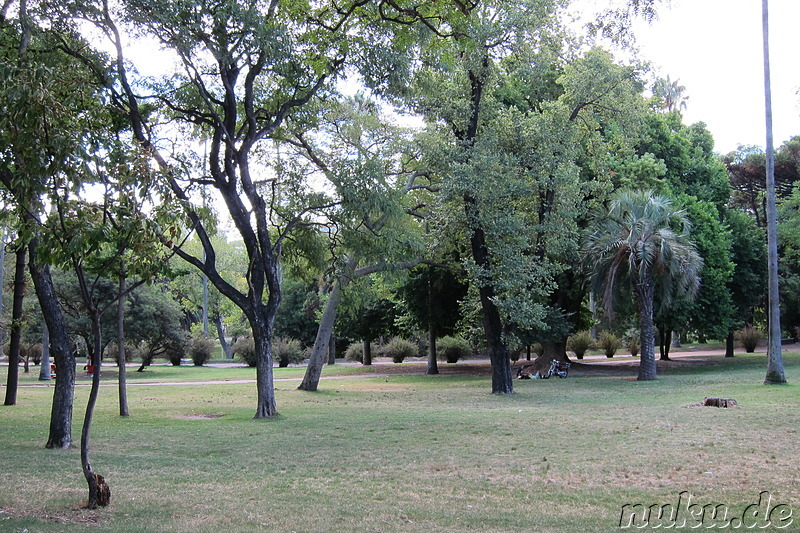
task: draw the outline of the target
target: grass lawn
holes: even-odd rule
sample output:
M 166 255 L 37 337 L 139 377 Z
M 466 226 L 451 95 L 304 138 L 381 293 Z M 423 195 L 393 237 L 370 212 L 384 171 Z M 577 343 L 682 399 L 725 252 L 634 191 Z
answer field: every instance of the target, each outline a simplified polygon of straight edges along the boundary
M 800 530 L 800 387 L 800 353 L 784 350 L 789 386 L 763 387 L 766 365 L 764 354 L 712 359 L 714 364 L 681 362 L 664 369 L 656 382 L 633 382 L 634 372 L 580 370 L 568 379 L 516 381 L 513 397 L 491 396 L 488 374 L 479 369 L 426 377 L 420 364 L 380 365 L 368 370 L 340 364 L 326 369 L 319 393 L 296 391 L 303 368 L 275 369 L 279 418 L 255 421 L 255 384 L 235 382 L 254 378 L 253 369 L 152 366 L 144 373 L 129 372 L 131 418 L 117 417 L 116 389 L 102 388 L 92 434 L 92 465 L 106 477 L 113 493 L 110 507 L 92 512 L 81 507 L 87 496 L 77 448 L 64 451 L 45 450 L 52 387 L 21 386 L 16 407 L 0 407 L 0 532 L 109 531 L 242 532 L 604 532 L 617 530 L 623 504 L 674 504 L 683 490 L 691 494 L 695 504 L 726 504 L 730 516 L 738 516 L 765 491 L 795 512 L 794 523 L 783 531 Z M 740 405 L 730 410 L 695 406 L 707 396 L 734 397 Z M 88 386 L 76 387 L 74 436 L 77 442 Z M 38 385 L 34 373 L 21 379 L 22 385 Z M 223 384 L 195 384 L 191 381 L 231 381 Z

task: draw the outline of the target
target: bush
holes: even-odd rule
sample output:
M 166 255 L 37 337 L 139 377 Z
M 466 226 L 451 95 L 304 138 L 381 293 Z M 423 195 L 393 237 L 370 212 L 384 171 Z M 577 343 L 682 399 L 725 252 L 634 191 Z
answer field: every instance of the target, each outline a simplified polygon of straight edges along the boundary
M 634 357 L 638 356 L 640 349 L 640 340 L 638 336 L 633 335 L 627 338 L 626 343 L 626 348 L 630 354 L 630 355 Z
M 210 360 L 214 349 L 214 342 L 203 335 L 199 335 L 192 338 L 188 347 L 189 357 L 192 359 L 194 366 L 202 366 Z
M 127 362 L 140 358 L 141 356 L 140 350 L 138 346 L 127 343 L 125 345 L 125 358 Z M 111 342 L 106 349 L 106 355 L 115 362 L 119 363 L 119 350 L 116 342 Z
M 240 337 L 232 346 L 232 352 L 234 356 L 250 367 L 255 367 L 257 364 L 257 360 L 255 346 L 253 338 L 248 336 L 249 337 Z
M 759 342 L 765 337 L 759 328 L 748 326 L 736 332 L 736 337 L 747 353 L 753 353 L 757 347 Z
M 468 357 L 472 352 L 470 345 L 465 339 L 458 337 L 445 336 L 437 340 L 437 358 L 448 363 L 455 363 L 464 358 Z
M 582 359 L 587 351 L 592 348 L 594 344 L 594 340 L 588 331 L 581 331 L 569 337 L 567 341 L 567 348 L 575 353 L 575 354 L 578 359 Z
M 603 351 L 607 358 L 612 358 L 621 345 L 621 339 L 616 335 L 610 332 L 602 332 L 599 337 L 597 344 L 599 348 Z
M 345 352 L 345 358 L 347 361 L 363 363 L 363 348 L 361 342 L 352 342 L 347 348 Z
M 290 364 L 297 364 L 302 362 L 305 358 L 305 353 L 299 340 L 288 338 L 279 337 L 274 339 L 272 347 L 272 351 L 273 359 L 278 361 L 279 367 L 286 367 Z
M 407 340 L 398 337 L 394 337 L 382 348 L 382 355 L 391 358 L 394 363 L 402 363 L 406 357 L 419 357 L 419 350 L 417 345 Z

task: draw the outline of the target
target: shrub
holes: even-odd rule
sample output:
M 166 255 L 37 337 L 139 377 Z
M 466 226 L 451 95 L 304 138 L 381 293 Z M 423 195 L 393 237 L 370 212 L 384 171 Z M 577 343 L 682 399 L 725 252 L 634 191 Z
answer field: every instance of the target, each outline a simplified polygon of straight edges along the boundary
M 232 346 L 232 352 L 234 356 L 250 367 L 255 367 L 257 364 L 257 359 L 254 341 L 252 337 L 246 336 L 248 337 L 240 337 Z
M 469 344 L 465 339 L 458 337 L 445 336 L 437 340 L 437 358 L 448 363 L 455 363 L 462 359 L 471 355 L 471 348 Z
M 567 341 L 567 348 L 575 353 L 576 357 L 582 360 L 587 350 L 591 349 L 594 344 L 594 340 L 588 331 L 581 331 L 569 337 Z
M 621 345 L 621 341 L 618 336 L 610 332 L 602 332 L 599 337 L 597 344 L 598 346 L 608 358 L 612 358 Z
M 194 366 L 202 366 L 210 360 L 214 349 L 214 342 L 203 335 L 199 335 L 192 338 L 189 344 L 188 350 L 190 358 L 192 359 Z
M 638 336 L 632 335 L 627 338 L 626 343 L 626 348 L 630 354 L 630 355 L 634 357 L 638 356 L 640 349 L 640 340 Z
M 272 351 L 274 360 L 278 361 L 279 367 L 286 367 L 290 364 L 294 364 L 301 363 L 305 358 L 305 353 L 299 340 L 288 338 L 279 337 L 273 340 Z
M 133 344 L 125 343 L 125 358 L 127 362 L 141 358 L 140 348 Z M 106 349 L 106 353 L 109 358 L 115 362 L 119 363 L 119 350 L 116 342 L 110 343 Z
M 736 332 L 736 337 L 739 341 L 747 353 L 753 353 L 764 336 L 762 332 L 758 328 L 747 326 L 746 327 Z
M 406 357 L 419 357 L 419 350 L 417 345 L 405 339 L 398 337 L 394 337 L 382 348 L 382 355 L 391 358 L 394 363 L 402 363 Z
M 345 352 L 345 358 L 347 361 L 363 363 L 363 350 L 362 346 L 360 342 L 354 342 L 349 344 Z

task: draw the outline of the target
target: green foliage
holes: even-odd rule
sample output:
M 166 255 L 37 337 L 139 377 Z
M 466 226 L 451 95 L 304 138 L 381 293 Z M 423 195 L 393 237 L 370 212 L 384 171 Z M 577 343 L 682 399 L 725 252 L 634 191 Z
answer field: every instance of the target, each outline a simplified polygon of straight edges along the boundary
M 635 334 L 626 337 L 625 342 L 625 346 L 630 355 L 634 357 L 638 355 L 641 347 L 639 335 Z
M 246 364 L 250 367 L 255 367 L 257 364 L 257 357 L 255 347 L 254 338 L 247 336 L 249 337 L 240 337 L 232 344 L 232 352 L 234 356 Z
M 437 340 L 437 358 L 448 363 L 456 363 L 460 360 L 468 357 L 472 354 L 472 350 L 468 342 L 464 339 L 460 337 L 445 336 Z
M 594 344 L 594 340 L 589 331 L 581 331 L 569 337 L 567 341 L 567 349 L 573 351 L 578 359 L 582 359 L 587 351 L 592 348 Z
M 195 366 L 202 366 L 210 360 L 211 360 L 215 343 L 203 335 L 197 335 L 192 338 L 188 347 L 188 354 Z
M 406 358 L 419 356 L 419 350 L 416 344 L 399 337 L 393 337 L 381 350 L 382 356 L 391 358 L 394 363 L 402 363 Z
M 278 362 L 279 367 L 283 368 L 293 364 L 301 363 L 305 358 L 305 353 L 299 340 L 282 337 L 277 337 L 273 339 L 272 348 L 273 359 Z
M 738 340 L 747 353 L 753 353 L 757 347 L 760 341 L 764 339 L 764 334 L 760 329 L 750 326 L 746 326 L 746 327 L 736 332 L 735 335 Z
M 348 345 L 345 352 L 345 358 L 347 361 L 363 363 L 363 348 L 362 343 L 358 342 L 353 342 Z
M 599 334 L 597 342 L 598 349 L 601 349 L 608 358 L 612 358 L 616 353 L 622 344 L 622 340 L 612 332 L 604 331 Z

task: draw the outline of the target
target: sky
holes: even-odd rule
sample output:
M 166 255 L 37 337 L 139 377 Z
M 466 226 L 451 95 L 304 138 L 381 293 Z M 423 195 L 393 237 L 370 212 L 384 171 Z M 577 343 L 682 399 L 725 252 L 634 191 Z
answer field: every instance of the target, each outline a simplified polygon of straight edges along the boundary
M 715 151 L 726 154 L 741 145 L 766 146 L 761 4 L 760 0 L 672 0 L 670 7 L 661 7 L 659 20 L 650 25 L 638 24 L 636 31 L 642 58 L 649 60 L 660 76 L 679 80 L 689 98 L 683 114 L 685 123 L 705 122 L 715 141 Z M 800 135 L 800 62 L 798 58 L 798 41 L 800 17 L 800 0 L 769 0 L 770 50 L 774 142 L 776 147 L 795 135 Z

